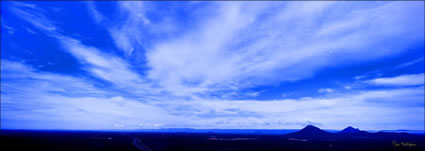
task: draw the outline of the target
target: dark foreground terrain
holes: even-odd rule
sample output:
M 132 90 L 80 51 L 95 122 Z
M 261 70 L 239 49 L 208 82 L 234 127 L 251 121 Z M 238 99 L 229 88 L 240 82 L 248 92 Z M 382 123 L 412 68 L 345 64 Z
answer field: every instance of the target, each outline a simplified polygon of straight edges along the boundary
M 22 131 L 2 130 L 0 133 L 1 150 L 6 151 L 18 150 L 37 151 L 96 151 L 100 150 L 121 151 L 223 151 L 283 151 L 287 150 L 292 151 L 425 151 L 424 134 L 390 133 L 370 133 L 349 127 L 340 132 L 332 133 L 323 131 L 313 126 L 309 126 L 297 132 L 283 135 L 261 134 L 228 134 L 206 133 L 168 133 L 138 132 L 110 132 L 76 131 Z

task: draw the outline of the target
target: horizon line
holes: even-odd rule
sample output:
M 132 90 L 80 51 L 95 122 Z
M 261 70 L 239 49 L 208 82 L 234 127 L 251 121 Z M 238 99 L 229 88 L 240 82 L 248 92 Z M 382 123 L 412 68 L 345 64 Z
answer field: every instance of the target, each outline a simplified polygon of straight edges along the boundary
M 178 130 L 178 132 L 187 132 L 201 130 L 199 131 L 206 130 L 229 130 L 233 131 L 250 130 L 254 131 L 255 130 L 271 131 L 288 130 L 301 130 L 308 126 L 306 126 L 298 129 L 263 129 L 235 128 L 147 128 L 127 129 L 123 128 L 113 129 L 30 129 L 8 128 L 0 128 L 0 131 L 80 131 L 109 132 L 113 132 L 134 131 L 138 131 L 153 132 L 165 130 Z M 392 131 L 390 132 L 400 131 L 400 133 L 404 131 L 416 132 L 420 132 L 421 134 L 425 134 L 425 130 L 421 130 L 401 129 L 392 129 L 372 130 L 368 130 L 358 129 L 360 130 L 374 133 L 375 132 L 379 132 Z M 346 128 L 341 129 L 323 129 L 319 127 L 312 125 L 313 126 L 325 131 L 341 131 Z M 345 128 L 349 127 L 353 126 L 348 126 Z

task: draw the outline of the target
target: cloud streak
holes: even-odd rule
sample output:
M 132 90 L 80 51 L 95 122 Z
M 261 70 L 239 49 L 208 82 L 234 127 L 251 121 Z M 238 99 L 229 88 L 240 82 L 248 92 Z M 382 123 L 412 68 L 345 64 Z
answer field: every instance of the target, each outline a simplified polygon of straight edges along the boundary
M 95 87 L 95 83 L 91 82 L 87 79 L 45 72 L 40 72 L 19 62 L 15 62 L 6 60 L 2 60 L 2 82 L 1 89 L 6 91 L 2 91 L 2 126 L 17 129 L 23 128 L 48 129 L 114 129 L 115 124 L 121 124 L 133 126 L 127 128 L 134 128 L 141 123 L 147 123 L 154 124 L 167 121 L 172 121 L 177 118 L 170 117 L 165 111 L 157 107 L 138 101 L 122 97 L 120 92 L 112 92 L 108 89 Z M 20 121 L 35 121 L 31 123 L 15 126 L 11 126 L 11 120 Z
M 397 86 L 408 86 L 423 85 L 425 84 L 425 80 L 424 82 L 425 77 L 424 73 L 422 73 L 418 74 L 402 75 L 394 77 L 389 77 L 379 78 L 367 81 L 366 82 L 371 84 L 378 85 Z
M 423 21 L 408 17 L 422 10 L 413 3 L 377 3 L 371 7 L 363 7 L 362 3 L 312 2 L 305 3 L 255 3 L 227 3 L 219 6 L 213 17 L 203 20 L 199 27 L 175 39 L 157 44 L 153 49 L 147 52 L 148 65 L 150 66 L 149 77 L 155 80 L 171 92 L 180 93 L 181 89 L 193 89 L 192 93 L 201 93 L 205 91 L 213 91 L 217 88 L 222 89 L 230 89 L 230 87 L 246 88 L 255 85 L 269 84 L 273 82 L 301 80 L 313 76 L 314 72 L 325 67 L 350 61 L 361 62 L 397 54 L 412 44 L 403 42 L 418 42 L 423 40 L 422 34 L 414 34 L 423 31 Z M 326 12 L 337 12 L 346 9 L 345 15 L 330 15 Z M 266 10 L 274 10 L 280 7 L 286 8 L 271 14 Z M 390 41 L 395 44 L 388 48 L 382 44 Z M 327 17 L 326 21 L 318 20 L 323 17 Z M 369 47 L 378 50 L 370 52 Z
M 419 58 L 405 63 L 395 66 L 394 69 L 404 68 L 415 64 L 418 63 L 425 61 L 424 60 L 423 56 L 422 58 Z
M 204 99 L 191 101 L 187 100 L 176 100 L 148 101 L 142 102 L 120 96 L 120 93 L 114 93 L 94 87 L 90 82 L 83 79 L 46 72 L 38 72 L 22 63 L 3 60 L 2 65 L 2 75 L 8 78 L 2 79 L 2 90 L 8 90 L 2 93 L 2 118 L 3 126 L 9 127 L 7 120 L 36 120 L 30 127 L 44 123 L 58 122 L 65 125 L 44 126 L 48 128 L 76 129 L 82 127 L 89 129 L 114 129 L 117 124 L 126 129 L 168 127 L 217 128 L 297 128 L 307 121 L 323 123 L 323 127 L 339 129 L 349 125 L 360 127 L 364 129 L 374 129 L 374 124 L 380 124 L 393 123 L 380 128 L 394 129 L 398 127 L 407 127 L 411 129 L 421 129 L 420 125 L 412 125 L 412 122 L 423 122 L 423 114 L 416 114 L 423 111 L 424 86 L 386 90 L 364 91 L 349 93 L 340 93 L 324 97 L 300 99 L 290 99 L 266 101 L 250 100 L 230 100 Z M 400 108 L 393 108 L 394 105 L 406 107 Z M 28 128 L 22 125 L 18 128 Z M 28 114 L 33 115 L 28 119 Z M 403 118 L 408 115 L 409 119 Z M 39 128 L 43 128 L 42 124 Z

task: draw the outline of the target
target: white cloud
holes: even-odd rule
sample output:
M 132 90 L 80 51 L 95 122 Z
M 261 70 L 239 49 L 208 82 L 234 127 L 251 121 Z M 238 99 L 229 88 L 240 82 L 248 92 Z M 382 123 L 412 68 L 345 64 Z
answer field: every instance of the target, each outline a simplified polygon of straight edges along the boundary
M 44 14 L 43 16 L 43 10 L 42 10 L 35 5 L 31 4 L 24 3 L 18 2 L 14 2 L 13 4 L 15 7 L 8 8 L 10 9 L 18 16 L 24 19 L 32 24 L 38 28 L 39 28 L 46 31 L 54 31 L 57 29 L 56 28 Z
M 114 40 L 116 46 L 126 53 L 126 55 L 129 56 L 136 50 L 141 51 L 143 42 L 143 26 L 150 23 L 149 19 L 145 16 L 145 12 L 146 8 L 144 2 L 138 1 L 120 1 L 119 4 L 120 11 L 122 12 L 124 20 L 119 21 L 118 23 L 111 26 L 112 27 L 107 27 L 111 35 Z
M 67 37 L 61 36 L 58 41 L 61 42 L 65 48 L 67 50 L 81 62 L 88 66 L 88 71 L 92 72 L 95 75 L 103 79 L 111 82 L 120 84 L 131 81 L 136 82 L 141 81 L 140 76 L 129 68 L 129 64 L 120 58 L 115 56 L 110 55 L 103 53 L 99 50 L 97 48 L 86 46 L 82 44 L 77 40 Z
M 89 64 L 88 70 L 96 76 L 109 81 L 122 84 L 137 81 L 149 81 L 175 95 L 182 96 L 194 96 L 198 94 L 212 93 L 216 91 L 241 89 L 261 84 L 266 84 L 284 81 L 291 81 L 303 79 L 313 75 L 316 70 L 326 67 L 353 61 L 366 61 L 391 55 L 402 51 L 412 43 L 423 40 L 423 12 L 422 3 L 410 2 L 369 3 L 344 2 L 254 2 L 225 2 L 209 5 L 215 9 L 196 23 L 194 28 L 170 38 L 158 41 L 153 41 L 141 58 L 146 59 L 148 69 L 146 77 L 140 77 L 131 69 L 130 65 L 118 57 L 102 53 L 95 48 L 83 45 L 76 40 L 57 33 L 54 24 L 43 15 L 41 10 L 34 5 L 28 6 L 16 4 L 15 13 L 35 26 L 52 34 L 78 59 Z M 143 43 L 143 32 L 153 28 L 144 26 L 151 23 L 146 14 L 149 9 L 144 2 L 119 2 L 119 12 L 123 19 L 113 24 L 104 23 L 118 47 L 124 51 L 127 58 L 136 50 L 141 51 Z M 99 20 L 103 20 L 93 3 L 89 3 L 88 8 L 92 15 Z M 382 44 L 390 41 L 394 44 L 390 48 Z M 324 17 L 328 18 L 324 23 L 319 20 Z M 337 13 L 328 13 L 342 11 L 347 13 Z M 373 48 L 380 50 L 369 51 Z
M 152 69 L 148 72 L 150 78 L 156 81 L 169 91 L 179 95 L 187 95 L 180 90 L 187 90 L 191 93 L 203 93 L 233 87 L 244 88 L 259 84 L 266 84 L 275 82 L 300 80 L 313 75 L 316 70 L 329 66 L 339 65 L 354 61 L 358 62 L 371 60 L 396 54 L 405 50 L 411 43 L 404 42 L 417 42 L 423 40 L 423 17 L 411 17 L 423 12 L 422 3 L 399 2 L 366 4 L 351 2 L 337 2 L 329 3 L 325 2 L 293 3 L 224 3 L 218 7 L 212 16 L 204 19 L 196 28 L 178 37 L 160 42 L 147 52 L 148 65 Z M 392 41 L 393 45 L 381 45 Z M 344 11 L 344 13 L 333 13 L 329 13 Z M 325 16 L 326 21 L 320 21 Z M 306 9 L 312 7 L 315 9 Z
M 96 87 L 87 79 L 46 72 L 40 72 L 22 63 L 5 60 L 2 59 L 1 69 L 2 75 L 2 103 L 2 126 L 12 128 L 37 128 L 50 129 L 54 128 L 65 129 L 109 129 L 114 128 L 114 123 L 121 123 L 125 124 L 127 129 L 137 128 L 140 123 L 158 123 L 168 121 L 173 121 L 179 118 L 170 116 L 162 109 L 144 102 L 122 97 L 121 93 L 112 91 L 108 88 L 103 89 Z M 34 121 L 29 124 L 10 126 L 8 120 L 27 121 Z M 51 123 L 40 127 L 36 125 L 44 123 Z
M 330 88 L 321 88 L 317 91 L 320 93 L 331 93 L 335 91 L 336 90 L 334 90 Z
M 356 80 L 363 79 L 367 76 L 355 76 L 354 79 Z
M 89 12 L 95 21 L 95 22 L 100 23 L 102 23 L 105 19 L 105 17 L 98 11 L 94 2 L 92 1 L 87 1 L 87 8 Z
M 76 58 L 84 65 L 83 69 L 91 73 L 95 77 L 99 78 L 114 84 L 118 88 L 134 96 L 137 96 L 143 98 L 150 98 L 154 97 L 159 94 L 162 89 L 163 88 L 155 87 L 155 84 L 148 82 L 148 80 L 142 77 L 134 70 L 131 67 L 128 63 L 119 57 L 110 54 L 104 53 L 96 48 L 84 45 L 79 41 L 75 39 L 64 36 L 58 35 L 56 37 L 59 43 L 61 43 L 65 50 L 72 54 Z
M 36 72 L 36 70 L 23 64 L 24 63 L 14 62 L 2 59 L 1 69 L 2 79 L 2 89 L 4 88 L 9 93 L 22 93 L 19 91 L 35 91 L 32 93 L 37 93 L 39 89 L 35 89 L 29 88 L 35 86 L 45 88 L 44 90 L 78 96 L 105 96 L 107 92 L 96 89 L 92 84 L 88 83 L 88 79 L 80 79 L 70 76 L 66 76 L 58 74 L 42 72 Z M 16 81 L 9 83 L 8 80 Z M 18 85 L 27 85 L 28 87 Z
M 212 127 L 229 128 L 301 128 L 306 121 L 321 123 L 323 128 L 341 129 L 349 125 L 359 127 L 362 129 L 397 129 L 397 127 L 409 127 L 409 129 L 423 129 L 423 125 L 416 125 L 408 124 L 414 121 L 423 122 L 424 114 L 418 114 L 424 112 L 423 106 L 424 96 L 423 86 L 413 88 L 385 90 L 363 91 L 351 93 L 341 93 L 323 98 L 295 99 L 276 100 L 270 101 L 248 100 L 223 100 L 207 99 L 191 101 L 167 101 L 155 102 L 157 105 L 161 104 L 172 114 L 183 116 L 192 121 L 197 121 L 191 124 L 205 124 L 199 127 L 214 125 Z M 177 112 L 184 109 L 185 112 Z M 400 106 L 395 109 L 394 106 Z
M 141 97 L 151 97 L 157 94 L 162 89 L 153 87 L 153 84 L 149 83 L 135 71 L 131 67 L 129 63 L 117 56 L 103 52 L 97 48 L 85 45 L 78 40 L 62 34 L 59 28 L 56 28 L 52 21 L 47 18 L 42 12 L 44 11 L 34 6 L 34 12 L 35 16 L 25 15 L 19 16 L 41 30 L 49 36 L 54 37 L 65 50 L 76 58 L 84 66 L 81 68 L 87 71 L 93 76 L 112 83 L 117 87 L 131 94 Z M 25 8 L 15 7 L 17 8 L 12 8 L 18 15 L 25 14 L 29 14 Z M 56 29 L 51 31 L 47 26 Z
M 260 93 L 261 95 L 261 92 L 252 92 L 245 94 L 252 97 L 257 97 Z
M 394 77 L 389 77 L 379 78 L 367 81 L 364 82 L 372 84 L 376 85 L 380 85 L 399 86 L 410 86 L 419 85 L 423 85 L 425 84 L 424 80 L 425 76 L 424 73 L 422 73 L 418 74 L 402 75 Z
M 308 121 L 322 124 L 322 128 L 340 129 L 349 125 L 365 129 L 396 129 L 402 127 L 408 129 L 422 129 L 424 125 L 411 124 L 412 121 L 424 122 L 423 111 L 424 95 L 423 86 L 417 87 L 383 90 L 364 91 L 349 93 L 338 93 L 324 97 L 263 101 L 265 100 L 235 100 L 199 98 L 195 100 L 188 100 L 176 98 L 168 99 L 164 98 L 160 101 L 145 99 L 141 102 L 140 98 L 129 98 L 120 96 L 121 93 L 94 87 L 90 82 L 85 79 L 46 72 L 40 72 L 21 63 L 2 60 L 2 91 L 2 120 L 3 126 L 9 127 L 7 120 L 27 121 L 31 120 L 33 125 L 21 124 L 14 128 L 47 128 L 74 129 L 82 128 L 93 129 L 104 129 L 115 128 L 116 124 L 122 125 L 124 129 L 168 127 L 212 128 L 301 128 Z M 56 124 L 47 125 L 41 124 L 55 122 Z
M 15 29 L 11 27 L 4 24 L 2 24 L 1 27 L 2 29 L 3 27 L 3 31 L 7 31 L 8 34 L 14 34 L 15 33 Z
M 105 27 L 108 31 L 114 42 L 117 48 L 123 51 L 127 57 L 132 55 L 134 50 L 142 51 L 143 37 L 143 33 L 148 31 L 143 31 L 145 25 L 150 24 L 150 20 L 145 16 L 146 9 L 145 2 L 139 1 L 118 1 L 119 20 L 110 20 L 104 16 L 98 11 L 95 2 L 88 2 L 87 5 L 88 12 L 89 12 L 96 23 L 100 24 Z
M 395 66 L 394 69 L 397 69 L 407 67 L 423 61 L 424 59 L 424 57 L 423 57 L 416 59 L 402 64 Z

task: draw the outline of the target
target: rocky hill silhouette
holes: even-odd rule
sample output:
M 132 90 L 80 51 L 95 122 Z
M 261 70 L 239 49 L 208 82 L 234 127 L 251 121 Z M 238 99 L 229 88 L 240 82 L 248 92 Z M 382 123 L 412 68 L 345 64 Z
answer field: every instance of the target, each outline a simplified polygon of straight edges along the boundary
M 346 128 L 339 132 L 339 134 L 351 134 L 360 132 L 360 130 L 356 128 L 354 128 L 350 126 Z
M 309 125 L 299 131 L 293 133 L 287 134 L 286 133 L 286 137 L 289 137 L 301 139 L 313 139 L 328 138 L 332 136 L 333 134 L 329 132 L 324 131 L 319 128 L 312 125 Z
M 419 135 L 406 133 L 381 132 L 372 133 L 370 132 L 359 130 L 361 129 L 354 128 L 350 126 L 338 132 L 334 133 L 328 132 L 312 125 L 309 125 L 304 128 L 296 132 L 283 135 L 285 137 L 289 139 L 304 140 L 360 140 L 372 140 L 393 141 L 391 140 L 401 141 L 424 140 L 423 135 Z

